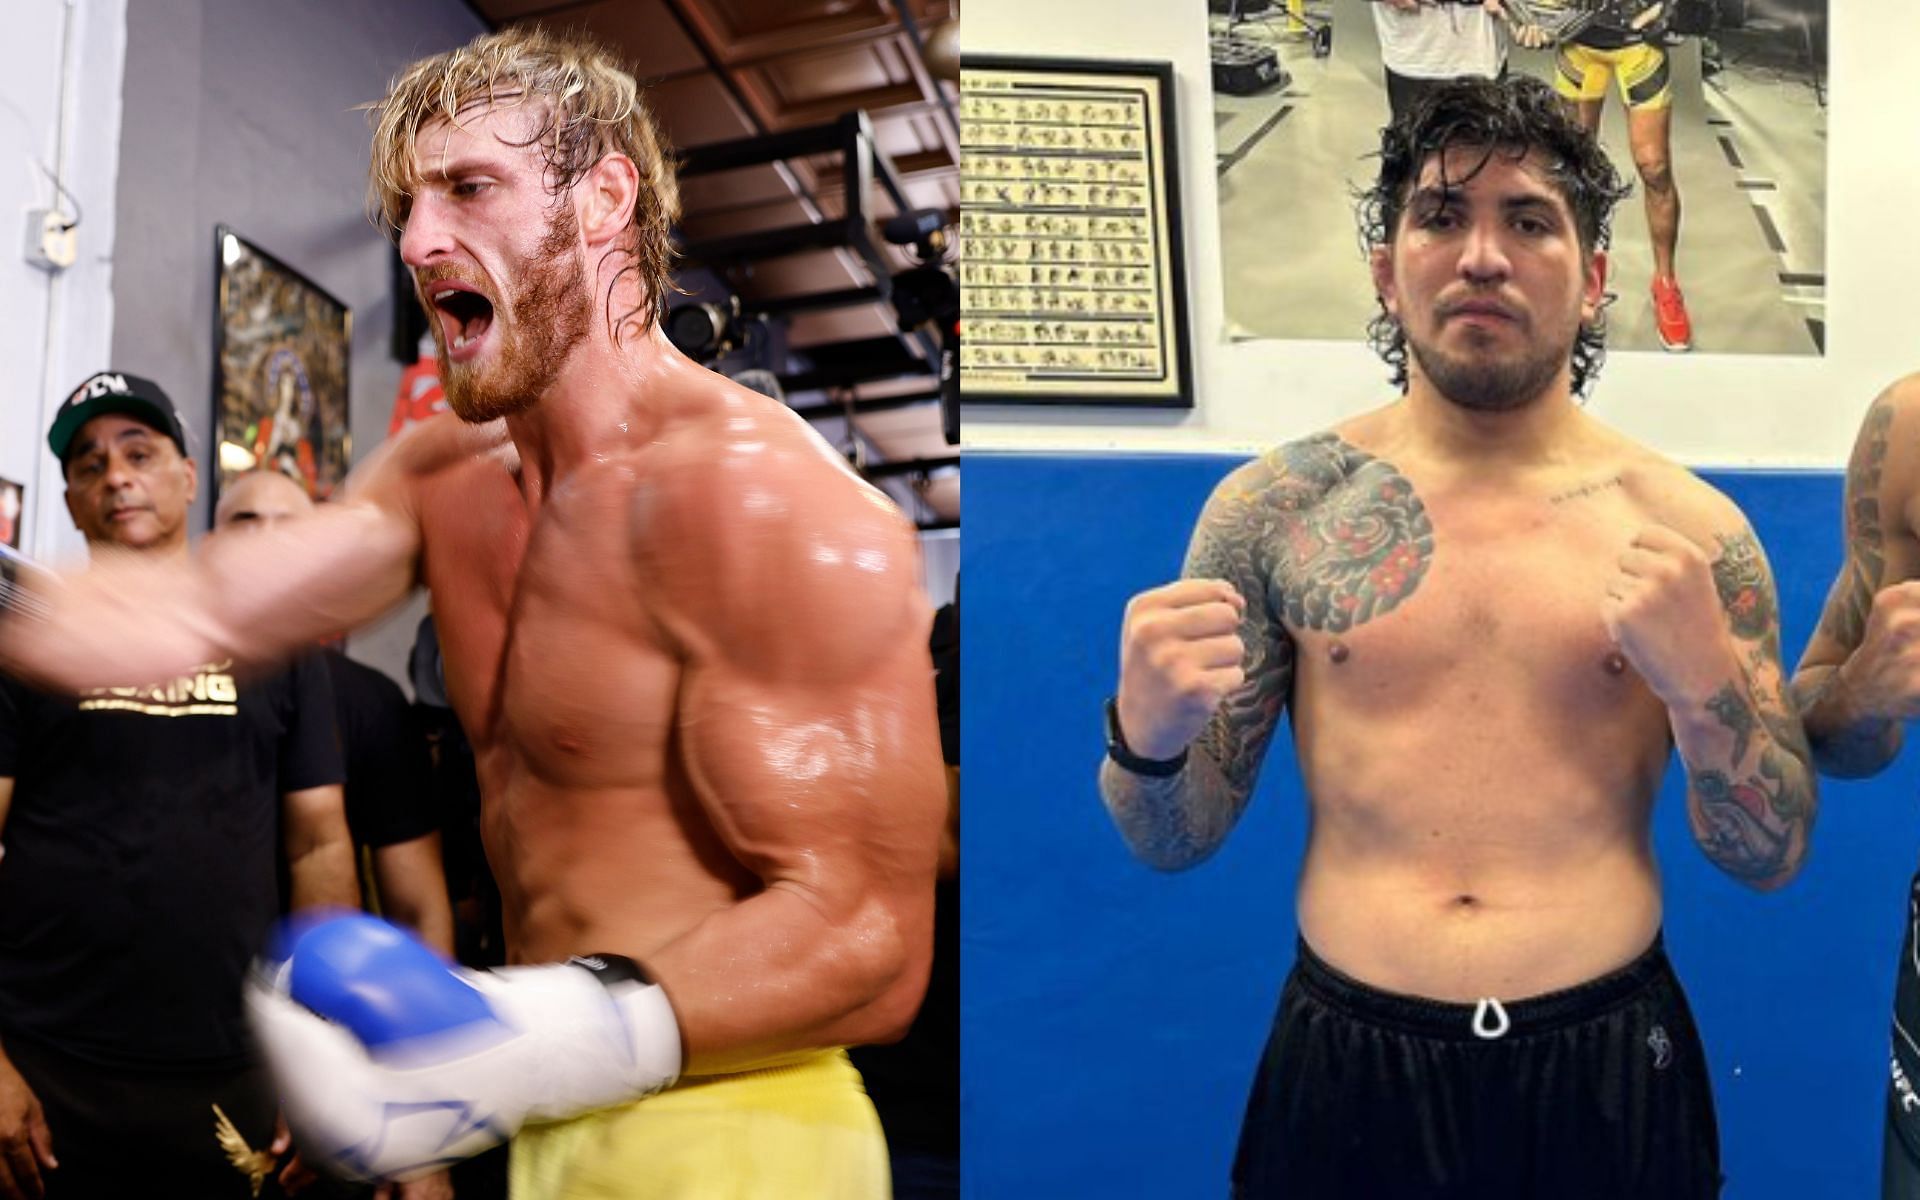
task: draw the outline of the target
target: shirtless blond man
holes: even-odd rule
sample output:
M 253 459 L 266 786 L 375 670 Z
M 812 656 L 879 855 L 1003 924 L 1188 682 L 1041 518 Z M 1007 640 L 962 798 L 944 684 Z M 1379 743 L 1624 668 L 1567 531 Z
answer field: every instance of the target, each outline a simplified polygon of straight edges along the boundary
M 1128 607 L 1102 793 L 1137 855 L 1163 870 L 1189 867 L 1218 848 L 1248 802 L 1263 755 L 1287 705 L 1313 820 L 1297 896 L 1301 945 L 1250 1100 L 1233 1177 L 1237 1196 L 1489 1196 L 1703 1198 L 1719 1194 L 1718 1150 L 1706 1066 L 1683 996 L 1660 948 L 1661 897 L 1648 824 L 1671 745 L 1687 766 L 1689 815 L 1698 843 L 1719 867 L 1761 889 L 1786 883 L 1804 857 L 1816 798 L 1801 731 L 1783 693 L 1773 589 L 1759 545 L 1736 507 L 1695 477 L 1599 424 L 1573 402 L 1598 364 L 1607 215 L 1623 189 L 1604 155 L 1535 80 L 1458 83 L 1383 137 L 1381 175 L 1363 211 L 1382 314 L 1372 332 L 1405 390 L 1399 401 L 1262 456 L 1220 484 L 1198 522 L 1181 581 L 1137 595 Z
M 385 446 L 357 472 L 345 499 L 286 527 L 210 546 L 192 570 L 119 573 L 42 586 L 27 605 L 47 612 L 0 628 L 0 658 L 69 687 L 220 656 L 264 660 L 376 616 L 421 582 L 432 589 L 451 699 L 473 744 L 484 800 L 484 835 L 505 908 L 511 970 L 456 976 L 395 933 L 350 918 L 303 933 L 262 974 L 251 1000 L 304 1152 L 362 1175 L 413 1173 L 514 1132 L 514 1195 L 881 1196 L 888 1185 L 878 1122 L 839 1046 L 899 1036 L 917 1008 L 927 971 L 943 785 L 917 548 L 910 525 L 788 410 L 683 358 L 659 332 L 677 193 L 668 160 L 630 78 L 594 47 L 514 28 L 412 66 L 377 107 L 372 192 L 433 315 L 441 375 L 454 411 Z

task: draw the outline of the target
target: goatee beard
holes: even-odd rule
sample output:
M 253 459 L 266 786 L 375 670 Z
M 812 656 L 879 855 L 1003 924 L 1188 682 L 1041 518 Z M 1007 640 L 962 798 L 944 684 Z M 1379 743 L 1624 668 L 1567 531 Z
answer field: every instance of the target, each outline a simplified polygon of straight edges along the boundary
M 1572 343 L 1556 348 L 1532 343 L 1520 357 L 1494 361 L 1473 361 L 1456 357 L 1407 336 L 1408 347 L 1421 372 L 1443 398 L 1464 409 L 1482 412 L 1506 412 L 1526 407 L 1545 393 L 1561 370 L 1567 368 L 1571 360 Z
M 451 364 L 442 327 L 434 325 L 440 378 L 450 408 L 465 422 L 481 424 L 526 411 L 550 388 L 573 348 L 587 336 L 592 308 L 581 254 L 575 241 L 579 227 L 569 204 L 562 203 L 535 255 L 520 265 L 512 292 L 496 306 L 493 331 L 501 340 L 491 352 L 492 364 Z

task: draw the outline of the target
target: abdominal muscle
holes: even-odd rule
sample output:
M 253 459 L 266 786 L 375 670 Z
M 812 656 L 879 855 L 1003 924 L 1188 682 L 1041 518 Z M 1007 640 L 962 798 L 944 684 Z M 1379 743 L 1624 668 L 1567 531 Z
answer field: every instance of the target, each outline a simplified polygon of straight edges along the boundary
M 1314 815 L 1297 901 L 1301 934 L 1316 954 L 1344 973 L 1382 990 L 1440 1000 L 1521 999 L 1581 984 L 1625 965 L 1647 949 L 1661 926 L 1661 894 L 1647 827 L 1666 747 L 1616 730 L 1578 747 L 1538 748 L 1515 739 L 1501 747 L 1422 744 L 1422 752 L 1351 759 L 1324 745 L 1302 755 Z M 1377 751 L 1382 732 L 1376 722 L 1368 746 Z
M 761 889 L 761 884 L 725 850 L 690 795 L 676 799 L 666 787 L 572 788 L 523 779 L 488 794 L 483 813 L 483 837 L 499 883 L 508 956 L 513 963 L 551 962 L 586 954 L 622 954 L 642 961 L 713 914 L 728 908 Z

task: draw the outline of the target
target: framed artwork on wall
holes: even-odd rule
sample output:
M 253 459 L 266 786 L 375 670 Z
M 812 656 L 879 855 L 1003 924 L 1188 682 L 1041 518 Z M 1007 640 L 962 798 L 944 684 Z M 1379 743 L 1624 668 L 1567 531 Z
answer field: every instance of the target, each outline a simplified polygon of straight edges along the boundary
M 0 544 L 15 550 L 22 549 L 21 527 L 24 522 L 24 485 L 5 479 L 0 479 Z
M 962 402 L 1191 407 L 1193 399 L 1172 69 L 1170 63 L 965 56 L 962 63 Z
M 327 498 L 345 478 L 351 458 L 349 387 L 350 308 L 312 281 L 223 225 L 216 227 L 217 276 L 214 363 L 214 496 L 236 475 L 261 467 L 281 471 L 301 483 L 316 500 Z

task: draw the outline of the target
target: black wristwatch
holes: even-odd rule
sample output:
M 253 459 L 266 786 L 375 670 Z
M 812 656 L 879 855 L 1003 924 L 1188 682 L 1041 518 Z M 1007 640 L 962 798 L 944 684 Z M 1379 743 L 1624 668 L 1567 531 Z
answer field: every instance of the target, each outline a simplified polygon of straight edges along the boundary
M 1152 759 L 1139 756 L 1128 747 L 1121 728 L 1116 696 L 1109 696 L 1104 705 L 1107 754 L 1117 765 L 1131 772 L 1145 776 L 1163 778 L 1178 774 L 1186 764 L 1188 753 L 1185 747 L 1171 759 Z

